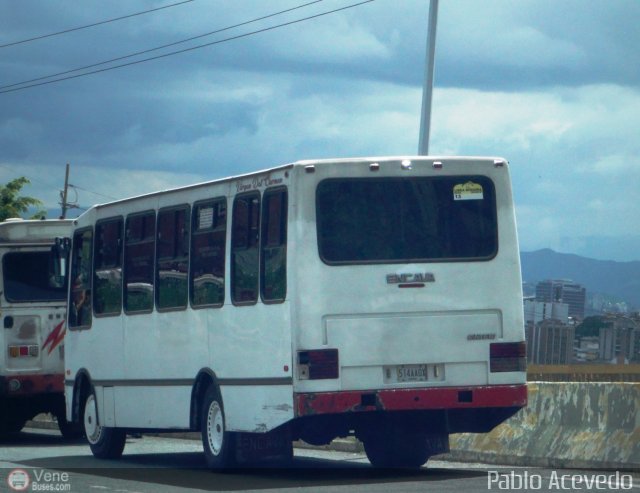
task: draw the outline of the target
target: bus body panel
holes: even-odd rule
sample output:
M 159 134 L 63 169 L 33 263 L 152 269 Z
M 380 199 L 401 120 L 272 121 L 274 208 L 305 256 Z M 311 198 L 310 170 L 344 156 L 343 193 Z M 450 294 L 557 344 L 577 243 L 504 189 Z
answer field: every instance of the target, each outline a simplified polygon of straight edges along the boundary
M 225 297 L 223 306 L 194 308 L 189 304 L 184 308 L 128 314 L 123 310 L 119 315 L 93 316 L 90 328 L 72 329 L 69 336 L 69 352 L 66 363 L 69 374 L 65 384 L 67 412 L 73 412 L 75 378 L 85 370 L 90 375 L 102 423 L 115 423 L 116 427 L 190 429 L 191 395 L 198 373 L 207 369 L 217 379 L 229 416 L 227 424 L 230 431 L 267 431 L 293 419 L 292 368 L 290 306 L 288 302 L 266 304 L 260 299 L 254 304 L 235 306 L 230 297 L 230 263 L 228 257 L 225 264 Z M 227 257 L 231 247 L 231 213 L 235 196 L 279 186 L 287 182 L 288 172 L 284 169 L 253 177 L 199 185 L 181 190 L 160 193 L 94 208 L 75 221 L 76 231 L 113 218 L 130 216 L 146 211 L 159 211 L 185 205 L 192 209 L 194 204 L 211 199 L 225 198 L 228 212 L 226 244 Z M 105 402 L 113 394 L 113 403 Z

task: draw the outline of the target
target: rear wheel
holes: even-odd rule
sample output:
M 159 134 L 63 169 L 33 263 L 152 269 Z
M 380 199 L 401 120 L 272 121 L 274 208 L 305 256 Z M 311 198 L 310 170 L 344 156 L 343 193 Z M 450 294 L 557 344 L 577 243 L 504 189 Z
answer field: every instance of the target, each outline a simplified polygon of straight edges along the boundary
M 205 457 L 208 467 L 212 469 L 222 469 L 230 467 L 235 464 L 235 438 L 234 434 L 226 431 L 226 423 L 223 405 L 221 397 L 216 387 L 212 385 L 207 390 L 202 404 L 201 421 L 201 431 Z
M 7 434 L 17 433 L 21 431 L 26 423 L 26 419 L 15 416 L 10 416 L 8 419 L 3 421 L 0 425 L 0 436 Z
M 12 404 L 15 404 L 8 400 L 0 399 L 0 436 L 8 434 L 20 432 L 26 423 L 27 419 L 31 417 L 18 406 Z
M 413 433 L 393 427 L 370 431 L 362 440 L 367 457 L 373 466 L 377 468 L 408 468 L 417 469 L 427 462 L 430 455 L 430 449 L 427 443 L 427 435 L 419 432 Z
M 126 433 L 120 429 L 101 426 L 98 421 L 97 405 L 95 395 L 93 392 L 87 398 L 84 406 L 83 419 L 84 431 L 94 456 L 101 459 L 116 459 L 121 457 L 126 441 Z
M 66 413 L 63 412 L 62 414 L 57 414 L 56 418 L 59 430 L 62 435 L 65 439 L 72 440 L 80 438 L 84 436 L 84 432 L 83 427 L 81 423 L 72 423 L 67 421 L 66 417 Z

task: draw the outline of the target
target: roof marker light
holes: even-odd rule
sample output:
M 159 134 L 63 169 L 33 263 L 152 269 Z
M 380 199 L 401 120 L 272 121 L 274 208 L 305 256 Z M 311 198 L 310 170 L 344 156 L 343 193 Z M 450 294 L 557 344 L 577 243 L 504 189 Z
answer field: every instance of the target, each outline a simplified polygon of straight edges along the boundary
M 369 166 L 370 171 L 379 171 L 380 167 L 379 163 L 371 163 Z
M 409 160 L 403 160 L 401 163 L 401 168 L 404 170 L 411 170 L 412 168 L 412 162 Z
M 433 168 L 437 170 L 439 170 L 443 168 L 443 163 L 439 161 L 434 161 L 432 165 Z
M 505 162 L 503 159 L 495 159 L 494 162 L 494 166 L 497 167 L 504 167 L 506 163 Z
M 314 173 L 315 171 L 315 166 L 313 165 L 309 165 L 305 166 L 305 172 L 308 173 Z

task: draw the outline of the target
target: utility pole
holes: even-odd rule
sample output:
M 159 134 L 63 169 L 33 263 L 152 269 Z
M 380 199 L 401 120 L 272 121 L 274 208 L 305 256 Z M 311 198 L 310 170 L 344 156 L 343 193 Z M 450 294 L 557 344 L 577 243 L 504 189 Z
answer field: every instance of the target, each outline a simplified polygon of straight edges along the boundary
M 70 166 L 67 162 L 66 167 L 65 178 L 63 191 L 61 191 L 61 203 L 62 213 L 59 219 L 65 219 L 68 205 L 67 201 L 68 191 L 68 183 Z
M 427 45 L 425 67 L 425 77 L 423 89 L 423 93 L 421 119 L 418 155 L 428 155 L 429 149 L 429 144 L 432 98 L 434 79 L 435 49 L 438 0 L 430 0 L 427 40 Z

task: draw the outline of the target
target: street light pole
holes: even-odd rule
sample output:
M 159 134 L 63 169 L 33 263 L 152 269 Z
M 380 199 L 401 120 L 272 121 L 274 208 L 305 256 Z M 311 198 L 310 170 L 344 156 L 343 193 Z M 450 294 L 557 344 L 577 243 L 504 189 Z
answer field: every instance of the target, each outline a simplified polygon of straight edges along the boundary
M 430 0 L 427 41 L 425 69 L 425 78 L 423 88 L 423 92 L 421 118 L 418 155 L 428 155 L 429 147 L 432 98 L 434 76 L 435 50 L 438 0 Z

